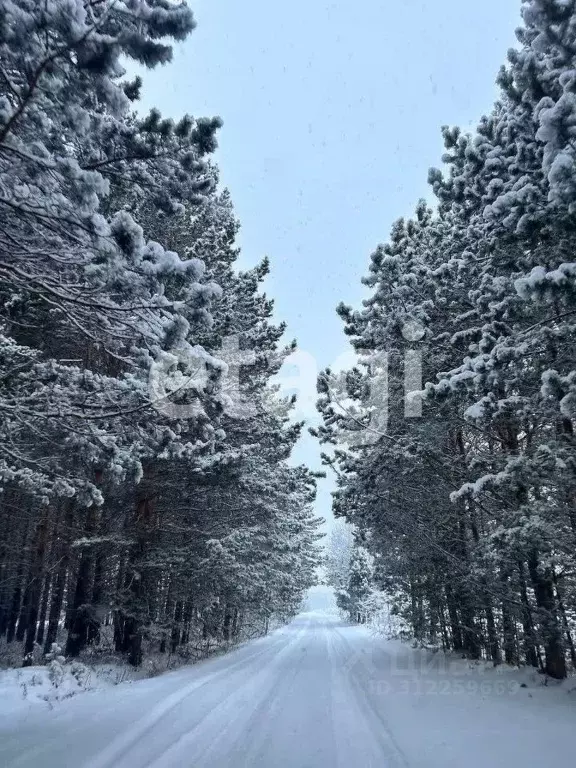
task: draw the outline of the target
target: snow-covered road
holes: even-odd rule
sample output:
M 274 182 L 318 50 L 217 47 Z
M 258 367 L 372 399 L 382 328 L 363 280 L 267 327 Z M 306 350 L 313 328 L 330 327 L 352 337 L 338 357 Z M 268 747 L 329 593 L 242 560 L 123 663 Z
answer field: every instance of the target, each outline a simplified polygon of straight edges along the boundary
M 280 631 L 219 658 L 154 679 L 85 694 L 60 703 L 51 711 L 37 706 L 7 719 L 0 728 L 0 765 L 9 768 L 263 768 L 466 768 L 473 767 L 540 768 L 572 764 L 576 726 L 575 695 L 559 690 L 520 687 L 517 673 L 498 673 L 410 650 L 401 644 L 372 637 L 364 628 L 347 626 L 334 615 L 308 611 Z

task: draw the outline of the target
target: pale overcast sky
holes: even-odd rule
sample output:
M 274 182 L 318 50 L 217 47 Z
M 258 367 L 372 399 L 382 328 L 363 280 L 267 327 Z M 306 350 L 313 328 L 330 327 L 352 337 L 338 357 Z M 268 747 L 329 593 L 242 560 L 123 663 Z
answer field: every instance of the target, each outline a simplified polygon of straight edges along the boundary
M 446 124 L 472 127 L 493 102 L 496 93 L 494 80 L 519 23 L 520 0 L 358 0 L 355 5 L 343 0 L 293 0 L 285 5 L 263 0 L 200 0 L 192 2 L 199 28 L 178 48 L 172 65 L 145 75 L 144 107 L 156 106 L 166 115 L 220 115 L 224 122 L 217 156 L 223 184 L 229 187 L 241 225 L 242 266 L 252 265 L 267 254 L 273 270 L 265 288 L 276 301 L 277 318 L 288 322 L 288 338 L 297 338 L 310 374 L 334 363 L 347 349 L 335 308 L 339 301 L 358 305 L 364 292 L 360 283 L 373 247 L 387 238 L 393 220 L 411 214 L 419 197 L 430 197 L 426 181 L 429 166 L 440 164 L 442 149 L 440 126 Z M 319 447 L 308 437 L 297 450 L 298 459 L 319 467 Z M 324 482 L 319 496 L 318 513 L 329 517 L 330 482 Z

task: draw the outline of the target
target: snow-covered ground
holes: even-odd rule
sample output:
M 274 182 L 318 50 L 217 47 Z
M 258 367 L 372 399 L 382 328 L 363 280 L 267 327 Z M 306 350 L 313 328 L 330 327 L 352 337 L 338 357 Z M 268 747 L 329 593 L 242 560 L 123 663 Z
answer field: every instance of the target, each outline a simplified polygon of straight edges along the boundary
M 413 650 L 398 643 L 375 638 L 364 628 L 347 626 L 334 614 L 330 594 L 318 588 L 304 611 L 291 625 L 231 653 L 160 677 L 86 693 L 56 703 L 51 709 L 43 703 L 32 703 L 4 716 L 0 728 L 0 765 L 10 768 L 285 768 L 521 768 L 542 768 L 574 765 L 574 736 L 576 732 L 576 693 L 567 686 L 543 686 L 522 672 L 494 670 Z

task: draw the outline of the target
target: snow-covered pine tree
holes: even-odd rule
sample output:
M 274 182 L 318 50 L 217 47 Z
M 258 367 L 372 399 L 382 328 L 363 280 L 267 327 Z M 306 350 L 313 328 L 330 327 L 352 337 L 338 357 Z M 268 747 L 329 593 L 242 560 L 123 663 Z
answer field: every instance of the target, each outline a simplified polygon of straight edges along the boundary
M 268 384 L 293 346 L 282 349 L 277 346 L 285 327 L 271 325 L 272 303 L 259 290 L 268 269 L 267 262 L 242 274 L 233 269 L 238 253 L 234 240 L 238 228 L 227 191 L 195 210 L 185 212 L 176 222 L 158 219 L 151 225 L 156 237 L 190 257 L 201 258 L 207 266 L 207 277 L 222 286 L 221 299 L 212 306 L 212 325 L 195 327 L 194 318 L 189 318 L 195 334 L 207 350 L 226 359 L 231 341 L 246 364 L 237 369 L 239 389 L 224 380 L 224 391 L 232 397 L 231 409 L 225 407 L 220 419 L 222 431 L 214 452 L 199 463 L 169 459 L 157 465 L 159 491 L 157 505 L 161 526 L 150 549 L 140 556 L 140 571 L 153 571 L 148 583 L 161 585 L 164 560 L 171 574 L 157 614 L 146 613 L 145 622 L 159 626 L 162 648 L 168 645 L 184 654 L 191 635 L 200 635 L 203 642 L 236 639 L 242 631 L 257 632 L 268 626 L 271 618 L 284 617 L 296 609 L 306 588 L 312 583 L 317 556 L 318 522 L 313 516 L 314 478 L 306 470 L 285 464 L 302 426 L 289 424 L 290 402 L 280 402 Z
M 572 575 L 574 558 L 574 434 L 573 429 L 574 323 L 572 132 L 574 2 L 529 0 L 523 4 L 524 27 L 518 31 L 519 43 L 499 77 L 501 98 L 471 136 L 456 129 L 444 129 L 446 170 L 429 173 L 440 204 L 434 215 L 419 208 L 414 220 L 395 225 L 390 243 L 375 252 L 367 281 L 373 292 L 362 311 L 340 309 L 355 348 L 388 359 L 389 423 L 373 430 L 372 371 L 362 364 L 336 382 L 327 373 L 320 379 L 321 438 L 338 446 L 329 461 L 337 464 L 340 478 L 335 508 L 366 533 L 386 582 L 405 590 L 407 611 L 416 637 L 442 635 L 444 646 L 464 650 L 469 656 L 538 664 L 552 677 L 565 677 L 567 657 L 575 663 L 572 612 L 576 597 Z M 422 418 L 403 420 L 401 408 L 406 348 L 402 330 L 413 320 L 424 330 L 419 343 L 427 392 Z M 350 439 L 351 425 L 373 439 Z
M 286 354 L 276 347 L 283 330 L 268 323 L 273 305 L 257 289 L 268 268 L 265 264 L 243 275 L 234 273 L 236 223 L 226 193 L 217 194 L 217 170 L 205 160 L 214 148 L 219 119 L 164 120 L 155 110 L 143 118 L 131 113 L 141 81 L 125 81 L 122 56 L 150 67 L 170 60 L 170 40 L 182 40 L 195 25 L 187 4 L 155 0 L 15 2 L 0 1 L 0 176 L 2 180 L 0 262 L 2 384 L 0 388 L 2 515 L 5 545 L 0 554 L 0 634 L 31 649 L 36 641 L 49 650 L 65 624 L 68 656 L 111 641 L 137 665 L 147 647 L 171 650 L 195 645 L 194 631 L 230 640 L 240 634 L 243 619 L 289 615 L 314 577 L 319 526 L 311 511 L 315 478 L 306 470 L 285 463 L 301 428 L 288 422 L 289 403 L 270 406 L 267 384 Z M 232 333 L 256 358 L 240 379 L 249 420 L 229 412 L 238 390 L 225 391 L 224 341 Z M 155 402 L 151 375 L 168 381 L 168 395 Z
M 351 527 L 339 519 L 331 530 L 328 538 L 326 558 L 326 580 L 329 585 L 333 587 L 336 592 L 345 589 L 347 584 L 351 556 L 354 540 Z
M 148 399 L 146 370 L 155 352 L 180 322 L 175 312 L 175 299 L 194 300 L 189 293 L 169 300 L 164 294 L 163 276 L 175 271 L 188 274 L 191 289 L 197 283 L 202 267 L 196 260 L 185 261 L 146 239 L 128 211 L 113 206 L 122 186 L 147 191 L 157 206 L 173 207 L 210 186 L 201 157 L 214 143 L 207 136 L 217 123 L 195 125 L 190 119 L 176 126 L 153 115 L 148 121 L 137 123 L 128 114 L 135 91 L 124 84 L 120 56 L 132 57 L 151 66 L 167 60 L 171 50 L 160 39 L 182 39 L 193 27 L 192 15 L 187 7 L 155 2 L 87 4 L 79 1 L 56 0 L 47 4 L 3 2 L 0 47 L 3 61 L 0 156 L 3 197 L 2 291 L 5 305 L 3 348 L 11 386 L 4 388 L 2 468 L 6 481 L 22 483 L 30 490 L 73 494 L 75 489 L 73 465 L 62 474 L 43 445 L 54 441 L 57 430 L 71 436 L 73 453 L 96 465 L 104 465 L 116 437 L 108 430 L 108 445 L 103 446 L 99 426 L 118 411 L 143 407 Z M 133 467 L 137 460 L 118 447 L 114 466 Z M 82 479 L 88 493 L 98 497 L 98 488 Z M 209 286 L 199 293 L 197 301 L 205 303 Z

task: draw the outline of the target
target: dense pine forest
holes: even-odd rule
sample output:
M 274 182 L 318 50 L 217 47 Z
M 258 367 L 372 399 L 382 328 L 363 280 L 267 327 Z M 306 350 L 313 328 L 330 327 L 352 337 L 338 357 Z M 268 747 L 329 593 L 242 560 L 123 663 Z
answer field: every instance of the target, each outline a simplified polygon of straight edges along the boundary
M 239 269 L 238 220 L 214 159 L 221 122 L 217 117 L 167 117 L 140 107 L 145 71 L 170 62 L 173 47 L 194 32 L 195 20 L 187 2 L 166 0 L 0 0 L 0 656 L 3 664 L 31 665 L 61 653 L 68 659 L 122 659 L 137 667 L 159 654 L 169 666 L 254 637 L 295 616 L 318 575 L 322 521 L 314 510 L 318 473 L 290 459 L 306 425 L 293 418 L 294 398 L 281 396 L 276 377 L 293 349 L 263 287 L 271 264 Z M 497 664 L 527 665 L 560 680 L 576 670 L 576 151 L 576 0 L 522 0 L 522 27 L 497 80 L 498 99 L 472 132 L 445 126 L 442 166 L 429 172 L 430 200 L 418 202 L 413 216 L 395 222 L 387 242 L 375 247 L 363 282 L 368 298 L 359 306 L 337 307 L 358 364 L 343 372 L 324 371 L 318 380 L 320 426 L 310 430 L 324 447 L 323 462 L 335 479 L 334 512 L 351 526 L 334 530 L 326 573 L 349 620 L 363 624 L 385 605 L 414 642 Z
M 128 79 L 124 66 L 144 71 L 170 61 L 173 42 L 184 40 L 196 25 L 188 5 L 168 0 L 0 0 L 0 371 L 0 639 L 9 658 L 34 664 L 57 643 L 66 657 L 116 653 L 138 666 L 148 653 L 196 658 L 203 650 L 266 632 L 270 624 L 292 616 L 315 577 L 320 523 L 313 512 L 316 478 L 307 468 L 286 462 L 303 426 L 290 419 L 291 402 L 278 396 L 270 382 L 294 347 L 280 342 L 286 328 L 272 321 L 273 304 L 261 290 L 269 264 L 242 272 L 236 268 L 238 223 L 212 160 L 220 119 L 184 117 L 177 121 L 138 109 L 141 78 Z
M 576 678 L 576 0 L 423 0 L 399 3 L 298 0 L 290 5 L 222 0 L 0 0 L 0 766 L 114 768 L 459 768 L 567 766 L 574 763 Z
M 473 132 L 445 127 L 443 166 L 428 175 L 436 203 L 419 202 L 412 217 L 396 221 L 387 242 L 375 248 L 364 283 L 370 295 L 361 307 L 340 306 L 339 313 L 359 359 L 357 367 L 337 375 L 328 370 L 318 380 L 323 424 L 315 433 L 329 446 L 324 460 L 336 473 L 335 513 L 354 525 L 356 543 L 351 552 L 340 544 L 332 555 L 332 583 L 341 589 L 340 602 L 353 619 L 363 620 L 371 590 L 385 595 L 418 643 L 432 643 L 474 659 L 531 665 L 558 679 L 576 669 L 576 264 L 576 4 L 571 0 L 523 0 L 518 42 L 498 76 L 499 99 Z

